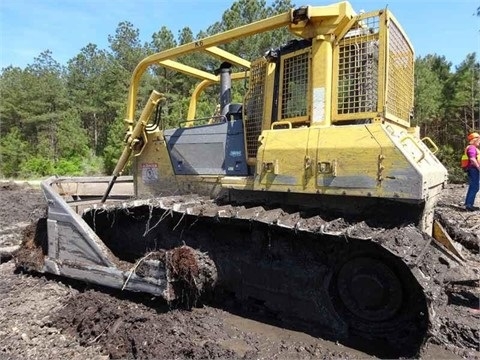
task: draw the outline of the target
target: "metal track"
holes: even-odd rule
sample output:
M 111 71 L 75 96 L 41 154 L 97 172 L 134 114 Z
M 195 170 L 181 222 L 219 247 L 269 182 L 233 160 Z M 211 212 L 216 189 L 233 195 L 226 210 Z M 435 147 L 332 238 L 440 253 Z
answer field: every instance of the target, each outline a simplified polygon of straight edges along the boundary
M 117 257 L 123 260 L 134 261 L 149 251 L 173 248 L 185 244 L 208 254 L 215 264 L 218 272 L 218 288 L 233 293 L 242 301 L 260 304 L 281 319 L 307 322 L 325 334 L 339 339 L 356 336 L 376 344 L 382 343 L 391 348 L 393 353 L 411 357 L 416 354 L 425 340 L 434 329 L 432 305 L 441 292 L 441 287 L 434 281 L 445 268 L 452 266 L 451 262 L 429 237 L 410 225 L 399 228 L 372 228 L 365 222 L 350 224 L 341 219 L 326 221 L 319 216 L 305 218 L 299 213 L 288 213 L 281 209 L 224 205 L 218 205 L 211 199 L 190 195 L 126 202 L 119 206 L 105 206 L 100 209 L 92 209 L 83 214 L 85 219 Z

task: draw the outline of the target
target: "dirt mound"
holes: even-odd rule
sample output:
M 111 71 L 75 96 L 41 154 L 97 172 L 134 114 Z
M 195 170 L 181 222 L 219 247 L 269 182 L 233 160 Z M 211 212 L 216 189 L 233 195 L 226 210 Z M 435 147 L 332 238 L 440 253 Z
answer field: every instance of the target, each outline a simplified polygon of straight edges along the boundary
M 81 360 L 87 359 L 98 360 L 106 360 L 106 357 L 100 356 L 100 348 L 94 346 L 81 346 L 75 338 L 62 333 L 52 325 L 51 316 L 59 311 L 66 300 L 75 296 L 78 291 L 57 281 L 51 281 L 44 277 L 33 276 L 14 272 L 15 267 L 12 261 L 0 265 L 0 359 L 58 359 Z
M 47 253 L 48 244 L 47 231 L 47 218 L 40 218 L 37 222 L 33 222 L 24 229 L 22 236 L 23 238 L 21 247 L 14 254 L 16 265 L 27 271 L 41 271 L 44 264 L 44 257 Z
M 38 187 L 34 187 L 26 183 L 4 182 L 0 181 L 0 263 L 8 261 L 19 248 L 23 238 L 27 235 L 29 225 L 36 222 L 39 218 L 46 216 L 47 207 L 43 196 Z
M 204 359 L 239 358 L 233 351 L 223 348 L 213 339 L 225 339 L 221 321 L 213 318 L 206 321 L 201 311 L 193 312 L 170 310 L 161 302 L 150 306 L 92 291 L 87 291 L 67 303 L 54 320 L 56 327 L 64 329 L 69 335 L 78 336 L 81 345 L 87 345 L 96 344 L 101 346 L 104 352 L 114 359 L 132 358 L 155 358 L 170 359 L 177 358 Z
M 6 191 L 4 190 L 11 191 L 17 191 L 26 187 L 30 187 L 31 186 L 27 183 L 20 183 L 12 181 L 3 181 L 1 182 L 0 183 L 0 191 Z

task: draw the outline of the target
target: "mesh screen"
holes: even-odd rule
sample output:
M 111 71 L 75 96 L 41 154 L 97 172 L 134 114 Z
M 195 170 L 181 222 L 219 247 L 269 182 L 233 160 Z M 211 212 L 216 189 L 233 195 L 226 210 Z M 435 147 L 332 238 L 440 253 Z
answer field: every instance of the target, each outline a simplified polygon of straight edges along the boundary
M 282 94 L 281 111 L 281 119 L 303 116 L 307 116 L 307 102 L 308 80 L 308 67 L 309 53 L 305 51 L 305 53 L 291 57 L 285 59 L 283 65 L 283 81 L 281 93 Z
M 247 155 L 250 159 L 256 157 L 258 146 L 258 138 L 261 133 L 262 127 L 265 83 L 265 81 L 267 70 L 267 61 L 264 59 L 260 59 L 252 63 L 250 71 L 249 90 L 244 100 L 245 108 L 245 125 L 246 139 Z
M 339 43 L 338 103 L 338 114 L 350 114 L 377 111 L 378 90 L 379 45 L 378 47 L 379 29 L 379 16 L 374 16 L 362 20 L 359 27 L 349 31 Z
M 392 21 L 389 28 L 389 66 L 388 71 L 389 79 L 387 91 L 387 111 L 392 114 L 402 119 L 408 120 L 412 109 L 413 89 L 413 53 L 401 32 L 394 22 Z

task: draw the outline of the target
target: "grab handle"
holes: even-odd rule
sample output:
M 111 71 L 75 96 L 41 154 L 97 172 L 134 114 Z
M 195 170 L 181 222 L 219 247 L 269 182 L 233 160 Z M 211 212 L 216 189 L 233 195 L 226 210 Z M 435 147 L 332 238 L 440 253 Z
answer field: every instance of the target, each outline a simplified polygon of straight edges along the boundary
M 272 122 L 271 129 L 272 130 L 277 126 L 283 126 L 287 125 L 288 127 L 288 129 L 292 129 L 292 123 L 289 121 L 277 121 L 273 123 Z
M 420 140 L 423 142 L 428 142 L 433 149 L 432 153 L 435 154 L 438 152 L 439 148 L 437 146 L 430 137 L 425 137 Z
M 421 161 L 425 158 L 426 155 L 424 149 L 422 149 L 419 145 L 412 137 L 407 135 L 408 136 L 404 136 L 401 140 L 400 138 L 400 143 L 404 143 L 408 140 L 415 145 L 416 148 L 420 151 L 421 155 L 419 159 L 415 161 L 417 161 L 417 163 Z

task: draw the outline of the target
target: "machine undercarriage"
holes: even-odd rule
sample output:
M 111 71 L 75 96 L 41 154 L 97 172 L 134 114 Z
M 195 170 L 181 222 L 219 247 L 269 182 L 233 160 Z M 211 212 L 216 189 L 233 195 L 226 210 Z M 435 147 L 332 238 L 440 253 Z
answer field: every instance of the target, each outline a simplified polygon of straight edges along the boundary
M 75 200 L 47 190 L 44 182 L 44 191 L 50 198 L 49 218 L 42 220 L 27 252 L 20 251 L 16 262 L 26 269 L 57 274 L 126 290 L 148 292 L 172 302 L 190 306 L 226 294 L 245 306 L 260 306 L 269 316 L 286 324 L 302 324 L 324 337 L 347 341 L 356 341 L 367 347 L 383 346 L 390 356 L 414 356 L 425 340 L 435 329 L 433 305 L 442 288 L 437 281 L 444 273 L 460 265 L 456 258 L 412 224 L 395 222 L 392 217 L 386 217 L 384 222 L 323 216 L 308 210 L 262 206 L 230 204 L 194 194 L 119 201 L 91 207 L 92 199 L 88 196 Z M 72 179 L 50 179 L 66 188 Z M 34 246 L 44 253 L 32 258 Z M 74 236 L 90 230 L 89 238 Z M 57 239 L 51 239 L 52 228 L 56 229 Z M 73 210 L 77 209 L 81 216 L 79 220 Z

